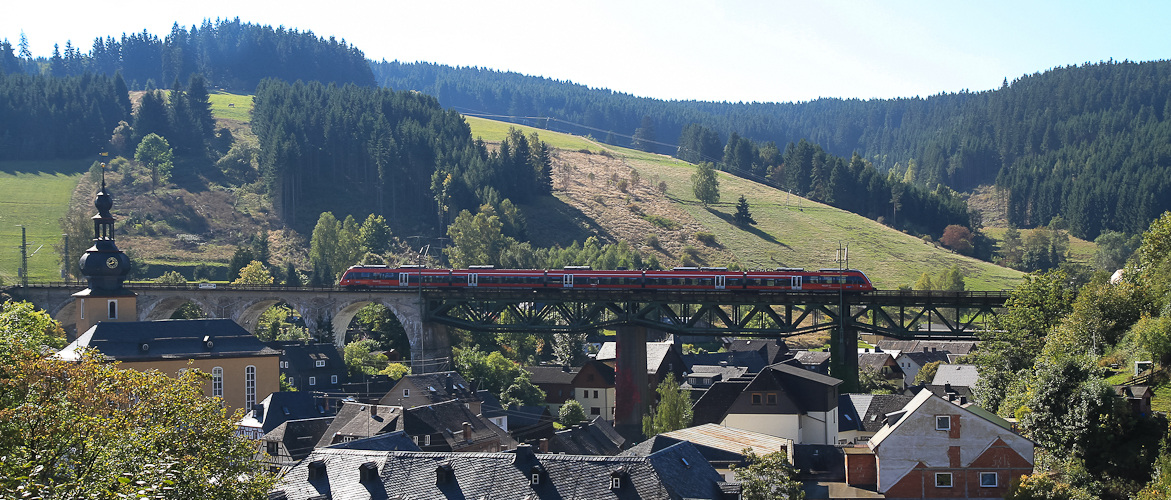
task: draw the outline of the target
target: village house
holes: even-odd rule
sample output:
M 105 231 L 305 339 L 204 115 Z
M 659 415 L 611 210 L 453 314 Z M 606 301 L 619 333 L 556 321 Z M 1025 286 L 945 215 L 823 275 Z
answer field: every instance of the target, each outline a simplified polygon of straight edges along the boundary
M 713 423 L 789 439 L 799 444 L 836 444 L 838 428 L 838 399 L 837 388 L 841 380 L 783 363 L 778 363 L 767 367 L 749 381 L 737 380 L 715 383 L 693 406 L 695 425 Z
M 856 452 L 846 454 L 847 483 L 855 486 L 876 485 L 877 491 L 889 499 L 950 498 L 1002 498 L 1013 480 L 1033 472 L 1033 442 L 1015 433 L 1007 423 L 986 412 L 978 413 L 954 404 L 923 389 L 902 408 L 888 415 L 886 424 L 866 443 L 872 454 Z

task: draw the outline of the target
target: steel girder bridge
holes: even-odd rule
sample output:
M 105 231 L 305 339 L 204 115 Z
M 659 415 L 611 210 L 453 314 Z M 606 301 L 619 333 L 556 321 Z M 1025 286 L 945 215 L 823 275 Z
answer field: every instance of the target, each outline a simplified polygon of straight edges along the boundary
M 505 290 L 493 289 L 423 290 L 425 320 L 463 329 L 478 331 L 516 331 L 536 333 L 580 332 L 629 326 L 687 335 L 732 336 L 782 338 L 819 331 L 830 331 L 831 373 L 845 381 L 843 390 L 857 390 L 857 334 L 865 332 L 905 339 L 974 339 L 977 331 L 1005 304 L 1009 292 L 878 291 L 861 293 L 790 292 L 760 293 L 730 290 L 686 291 L 572 289 Z

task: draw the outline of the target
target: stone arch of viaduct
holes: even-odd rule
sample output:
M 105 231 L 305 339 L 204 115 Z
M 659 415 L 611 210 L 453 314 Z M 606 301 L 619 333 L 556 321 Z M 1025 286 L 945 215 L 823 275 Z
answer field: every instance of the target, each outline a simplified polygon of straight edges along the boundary
M 206 317 L 231 319 L 249 331 L 255 331 L 261 314 L 276 303 L 284 302 L 298 312 L 311 330 L 317 328 L 319 319 L 331 320 L 335 330 L 335 342 L 339 349 L 344 347 L 345 329 L 361 308 L 371 303 L 383 305 L 394 313 L 406 331 L 410 343 L 412 368 L 416 374 L 446 368 L 438 359 L 451 357 L 451 346 L 446 326 L 423 321 L 423 299 L 416 293 L 387 293 L 335 291 L 289 290 L 241 290 L 141 289 L 135 291 L 137 295 L 137 320 L 144 321 L 167 319 L 180 307 L 189 302 L 199 307 Z M 77 307 L 71 291 L 30 289 L 19 295 L 47 311 L 69 331 L 75 330 Z

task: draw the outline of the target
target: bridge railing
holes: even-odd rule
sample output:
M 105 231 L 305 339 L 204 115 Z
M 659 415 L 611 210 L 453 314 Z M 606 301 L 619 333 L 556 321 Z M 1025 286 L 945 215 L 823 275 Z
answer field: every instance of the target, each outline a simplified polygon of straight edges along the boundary
M 195 283 L 191 282 L 183 284 L 165 284 L 150 282 L 127 282 L 125 287 L 131 290 L 149 289 L 162 290 L 219 290 L 280 291 L 292 290 L 305 291 L 345 291 L 340 286 L 304 286 L 233 284 L 217 283 Z M 83 289 L 87 284 L 83 281 L 48 281 L 44 282 L 29 282 L 27 289 L 50 288 L 57 289 L 64 288 L 72 288 Z M 18 283 L 11 288 L 23 288 Z

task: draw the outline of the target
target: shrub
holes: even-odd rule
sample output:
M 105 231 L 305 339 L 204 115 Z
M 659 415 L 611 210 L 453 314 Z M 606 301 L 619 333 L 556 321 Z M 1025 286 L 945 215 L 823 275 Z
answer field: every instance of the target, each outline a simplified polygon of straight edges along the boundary
M 666 182 L 664 181 L 660 181 L 658 185 L 658 190 L 660 194 L 664 194 L 667 192 L 668 186 Z
M 604 205 L 604 198 L 600 195 L 595 195 L 593 198 L 594 201 L 599 204 Z
M 656 215 L 647 215 L 643 217 L 649 222 L 656 226 L 669 230 L 674 230 L 680 227 L 678 223 L 670 219 Z
M 696 240 L 702 243 L 707 246 L 712 247 L 718 246 L 718 243 L 714 234 L 706 232 L 696 232 L 695 235 Z
M 650 246 L 654 248 L 659 248 L 660 242 L 657 234 L 651 232 L 646 239 L 646 243 Z
M 698 259 L 699 255 L 698 249 L 692 246 L 688 245 L 683 250 L 684 256 L 693 259 Z
M 628 188 L 628 181 L 625 179 L 620 179 L 617 183 L 617 187 L 620 191 L 624 193 L 627 192 Z
M 637 215 L 641 216 L 645 215 L 640 205 L 636 203 L 632 203 L 626 208 L 631 212 Z

